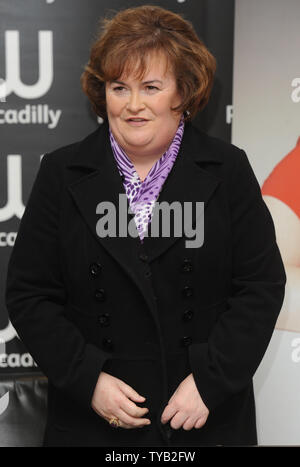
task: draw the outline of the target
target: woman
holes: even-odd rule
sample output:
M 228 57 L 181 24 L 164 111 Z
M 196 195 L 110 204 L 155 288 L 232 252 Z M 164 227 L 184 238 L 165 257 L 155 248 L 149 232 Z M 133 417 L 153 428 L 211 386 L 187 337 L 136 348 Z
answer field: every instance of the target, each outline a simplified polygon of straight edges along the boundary
M 262 199 L 259 186 L 244 152 L 236 147 L 206 135 L 195 128 L 190 121 L 208 102 L 215 69 L 215 60 L 197 36 L 191 24 L 179 15 L 158 7 L 143 6 L 122 11 L 109 21 L 104 20 L 104 27 L 92 48 L 90 60 L 82 77 L 82 84 L 97 115 L 105 119 L 102 126 L 83 140 L 45 155 L 32 190 L 9 263 L 6 300 L 10 317 L 20 336 L 49 380 L 48 417 L 45 438 L 45 446 L 124 446 L 248 445 L 257 443 L 252 377 L 268 345 L 284 296 L 285 274 L 275 237 L 272 219 Z M 174 232 L 171 221 L 159 227 L 159 235 L 150 235 L 155 212 L 155 201 L 170 207 L 175 202 L 183 208 L 188 207 L 184 225 L 188 222 L 194 232 L 200 218 L 196 203 L 204 205 L 204 241 L 192 244 L 190 232 Z M 129 220 L 122 210 L 125 197 Z

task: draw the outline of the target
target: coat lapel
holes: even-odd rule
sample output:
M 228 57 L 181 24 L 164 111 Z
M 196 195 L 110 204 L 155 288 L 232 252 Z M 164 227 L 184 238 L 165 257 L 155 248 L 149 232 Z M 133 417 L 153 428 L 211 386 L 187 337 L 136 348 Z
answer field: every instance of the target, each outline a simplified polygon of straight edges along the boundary
M 97 240 L 131 277 L 143 293 L 145 293 L 146 281 L 141 273 L 141 263 L 138 256 L 141 244 L 136 232 L 135 238 L 129 235 L 125 237 L 101 237 L 97 235 L 96 227 L 99 216 L 96 211 L 97 205 L 101 202 L 105 201 L 116 207 L 116 225 L 119 226 L 119 194 L 123 195 L 123 201 L 127 200 L 121 177 L 120 177 L 110 144 L 108 130 L 108 124 L 106 120 L 102 126 L 82 141 L 68 166 L 69 171 L 78 171 L 78 176 L 68 187 L 81 215 Z M 164 201 L 170 204 L 176 200 L 180 203 L 197 201 L 204 202 L 204 208 L 207 209 L 208 202 L 219 184 L 219 180 L 201 167 L 201 163 L 206 162 L 222 163 L 220 155 L 210 152 L 205 143 L 207 137 L 196 130 L 188 123 L 185 127 L 181 148 L 174 165 L 161 191 L 158 202 Z M 151 262 L 157 258 L 173 245 L 184 233 L 180 237 L 172 235 L 168 237 L 145 237 L 144 246 Z M 150 292 L 146 298 L 153 304 Z M 128 213 L 128 200 L 124 208 Z M 195 225 L 195 213 L 192 221 Z M 133 218 L 130 223 L 135 226 Z M 199 134 L 203 139 L 203 146 Z
M 165 182 L 161 192 L 157 200 L 158 204 L 166 202 L 169 207 L 173 202 L 178 202 L 180 206 L 184 207 L 184 203 L 188 203 L 192 207 L 191 214 L 188 224 L 194 229 L 196 225 L 197 220 L 196 203 L 204 203 L 204 210 L 201 215 L 203 216 L 209 201 L 217 187 L 220 181 L 218 178 L 202 168 L 201 164 L 205 162 L 212 162 L 217 163 L 221 162 L 220 155 L 216 154 L 211 154 L 202 147 L 197 134 L 192 126 L 187 124 L 185 128 L 182 144 L 174 165 Z M 186 228 L 189 225 L 184 226 L 184 215 L 182 210 L 181 232 L 172 232 L 167 236 L 151 236 L 151 233 L 145 240 L 145 245 L 148 254 L 151 261 L 157 258 L 173 245 L 179 239 L 186 236 Z

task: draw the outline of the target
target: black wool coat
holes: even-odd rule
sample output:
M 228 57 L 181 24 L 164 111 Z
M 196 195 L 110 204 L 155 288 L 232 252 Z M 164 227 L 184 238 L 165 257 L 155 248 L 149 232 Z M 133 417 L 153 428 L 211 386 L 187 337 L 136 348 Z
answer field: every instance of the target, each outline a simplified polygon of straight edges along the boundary
M 204 242 L 199 248 L 187 248 L 185 230 L 181 234 L 146 238 L 143 244 L 132 236 L 100 237 L 96 231 L 98 202 L 109 201 L 118 207 L 119 194 L 126 194 L 109 143 L 108 124 L 106 120 L 103 125 L 84 139 L 46 154 L 43 158 L 31 192 L 8 265 L 6 293 L 6 303 L 11 322 L 38 365 L 48 378 L 48 414 L 44 446 L 163 446 L 252 445 L 257 443 L 254 400 L 252 378 L 268 346 L 284 297 L 286 275 L 276 240 L 272 218 L 262 198 L 259 185 L 244 151 L 235 146 L 209 136 L 187 123 L 178 157 L 162 189 L 158 202 L 204 202 Z M 99 374 L 103 370 L 123 380 L 146 398 L 151 425 L 137 429 L 114 429 L 91 409 L 91 399 Z M 211 414 L 202 429 L 174 430 L 168 425 L 161 425 L 160 417 L 169 399 L 180 383 L 192 372 L 198 389 Z

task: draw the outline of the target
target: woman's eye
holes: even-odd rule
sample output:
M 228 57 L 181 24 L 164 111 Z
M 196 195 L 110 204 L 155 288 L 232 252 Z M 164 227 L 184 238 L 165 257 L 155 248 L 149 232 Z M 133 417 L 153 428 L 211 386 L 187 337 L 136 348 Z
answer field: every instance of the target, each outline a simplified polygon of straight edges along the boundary
M 148 85 L 144 88 L 148 91 L 155 91 L 159 89 L 156 86 Z M 118 92 L 123 92 L 121 91 L 125 90 L 124 86 L 118 86 L 113 88 L 113 91 Z
M 148 85 L 147 88 L 149 90 L 157 90 L 159 89 L 155 86 Z
M 120 86 L 113 88 L 114 91 L 119 91 L 124 89 L 124 87 Z

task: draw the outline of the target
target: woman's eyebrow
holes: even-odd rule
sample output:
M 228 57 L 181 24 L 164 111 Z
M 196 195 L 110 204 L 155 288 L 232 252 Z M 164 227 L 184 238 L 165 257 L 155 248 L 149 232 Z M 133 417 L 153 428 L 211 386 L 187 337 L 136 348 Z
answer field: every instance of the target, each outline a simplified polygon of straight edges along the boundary
M 160 82 L 158 83 L 163 84 L 161 80 L 153 79 L 155 80 L 151 80 L 143 82 L 142 84 L 147 84 L 155 82 Z M 123 82 L 118 80 L 114 80 L 110 82 L 112 83 L 123 84 L 121 85 L 127 84 Z

